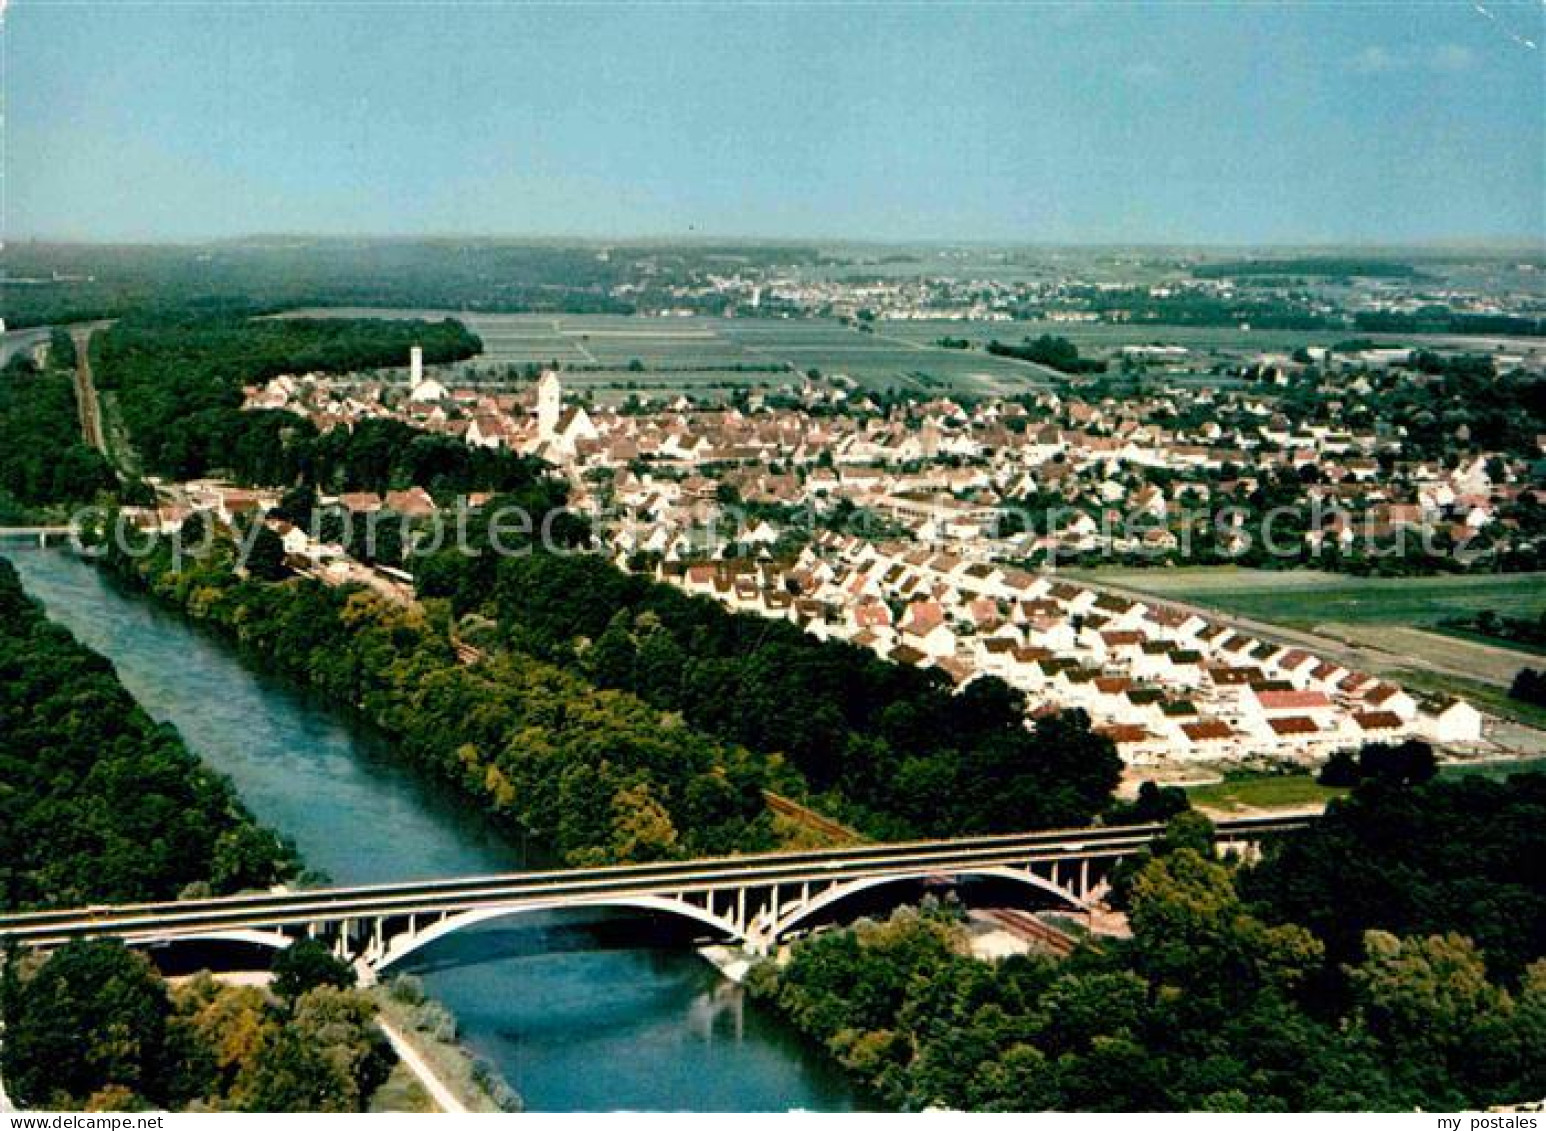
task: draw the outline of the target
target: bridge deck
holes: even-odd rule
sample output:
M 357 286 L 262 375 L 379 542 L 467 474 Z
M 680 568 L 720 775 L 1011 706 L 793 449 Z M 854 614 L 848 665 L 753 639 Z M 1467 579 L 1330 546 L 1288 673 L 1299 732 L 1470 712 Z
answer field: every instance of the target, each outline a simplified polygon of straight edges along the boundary
M 1160 825 L 1054 831 L 662 863 L 522 873 L 365 886 L 264 893 L 198 900 L 93 907 L 0 916 L 0 937 L 34 945 L 55 945 L 73 938 L 100 935 L 169 937 L 221 929 L 277 928 L 327 921 L 452 912 L 487 906 L 585 906 L 621 899 L 685 896 L 746 888 L 957 875 L 1107 860 L 1135 853 L 1164 831 Z M 1241 818 L 1217 824 L 1221 842 L 1253 841 L 1305 827 L 1312 817 Z

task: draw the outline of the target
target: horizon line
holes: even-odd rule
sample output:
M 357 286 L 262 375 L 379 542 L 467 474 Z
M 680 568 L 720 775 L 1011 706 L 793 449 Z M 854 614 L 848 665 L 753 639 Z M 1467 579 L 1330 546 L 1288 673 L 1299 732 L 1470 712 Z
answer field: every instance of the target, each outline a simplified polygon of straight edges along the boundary
M 1143 239 L 1125 240 L 995 238 L 991 237 L 913 237 L 715 234 L 702 232 L 611 235 L 568 233 L 463 233 L 426 231 L 413 233 L 319 232 L 272 230 L 227 235 L 86 237 L 39 234 L 0 237 L 0 254 L 18 245 L 119 248 L 170 248 L 288 241 L 378 243 L 450 243 L 561 244 L 619 246 L 659 244 L 725 244 L 741 246 L 867 246 L 896 248 L 967 247 L 1007 249 L 1090 250 L 1310 250 L 1329 249 L 1380 252 L 1413 251 L 1521 251 L 1546 254 L 1546 235 L 1438 236 L 1412 240 L 1332 239 Z

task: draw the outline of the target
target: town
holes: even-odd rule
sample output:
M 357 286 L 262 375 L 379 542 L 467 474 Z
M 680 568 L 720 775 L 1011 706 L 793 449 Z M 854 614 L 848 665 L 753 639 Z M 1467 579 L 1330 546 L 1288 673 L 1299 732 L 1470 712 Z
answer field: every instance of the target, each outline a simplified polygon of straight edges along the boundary
M 244 1114 L 742 1113 L 925 1113 L 949 1125 L 978 1113 L 1073 1112 L 1102 1129 L 1145 1112 L 1206 1112 L 1228 1130 L 1266 1115 L 1387 1113 L 1448 1128 L 1538 1128 L 1546 1093 L 1546 7 L 1534 0 L 1433 3 L 1058 2 L 86 4 L 0 1 L 0 1124 L 125 1127 Z
M 737 397 L 741 404 L 566 404 L 562 373 L 549 370 L 516 391 L 496 392 L 427 373 L 416 348 L 404 378 L 285 375 L 247 391 L 247 408 L 304 414 L 323 432 L 379 417 L 548 461 L 571 482 L 573 506 L 592 519 L 606 552 L 618 562 L 740 611 L 792 621 L 817 637 L 851 641 L 893 661 L 942 671 L 957 685 L 991 674 L 1024 691 L 1037 710 L 1084 709 L 1132 767 L 1174 770 L 1186 763 L 1312 765 L 1365 741 L 1418 737 L 1463 754 L 1483 749 L 1483 715 L 1456 696 L 1414 693 L 1307 649 L 1216 619 L 1057 576 L 1058 561 L 1106 557 L 1185 561 L 1194 540 L 1208 540 L 1227 561 L 1264 533 L 1243 502 L 1271 480 L 1297 484 L 1286 510 L 1313 516 L 1282 549 L 1292 560 L 1432 540 L 1472 562 L 1535 549 L 1546 492 L 1531 477 L 1540 453 L 1468 449 L 1457 458 L 1422 458 L 1376 409 L 1354 414 L 1333 400 L 1331 424 L 1284 406 L 1280 394 L 1318 365 L 1349 372 L 1345 395 L 1367 406 L 1381 375 L 1411 362 L 1412 351 L 1360 350 L 1341 358 L 1262 356 L 1250 368 L 1255 379 L 1230 390 L 1158 386 L 1138 399 L 1085 399 L 1076 392 L 964 403 L 946 397 L 891 406 L 856 391 L 807 383 Z M 422 488 L 336 499 L 351 515 L 430 520 L 438 505 Z M 371 576 L 336 545 L 317 544 L 290 523 L 279 522 L 289 552 L 313 565 L 331 560 L 335 578 Z M 221 513 L 279 496 L 216 488 L 192 499 Z M 383 568 L 405 580 L 402 561 Z

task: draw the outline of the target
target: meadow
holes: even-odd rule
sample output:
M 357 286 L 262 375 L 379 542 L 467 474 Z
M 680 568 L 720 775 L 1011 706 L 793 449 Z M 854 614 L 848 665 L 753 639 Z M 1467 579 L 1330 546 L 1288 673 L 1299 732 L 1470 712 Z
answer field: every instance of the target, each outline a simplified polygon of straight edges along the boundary
M 1046 386 L 1053 374 L 1037 366 L 981 353 L 942 349 L 929 340 L 893 336 L 890 323 L 868 334 L 831 320 L 775 320 L 603 315 L 497 314 L 427 310 L 328 308 L 292 312 L 294 316 L 456 317 L 482 338 L 485 350 L 470 366 L 545 364 L 556 361 L 568 370 L 572 385 L 620 397 L 630 388 L 651 392 L 703 392 L 731 385 L 777 385 L 814 368 L 826 377 L 845 375 L 867 389 L 899 388 L 923 394 L 1011 395 Z
M 1363 578 L 1311 570 L 1275 571 L 1240 569 L 1228 566 L 1169 569 L 1103 569 L 1085 574 L 1089 579 L 1173 599 L 1207 605 L 1238 615 L 1304 629 L 1330 624 L 1420 627 L 1436 625 L 1441 619 L 1492 610 L 1504 616 L 1535 617 L 1546 611 L 1546 574 L 1465 575 L 1409 578 Z
M 1348 789 L 1321 785 L 1310 773 L 1278 774 L 1241 773 L 1227 776 L 1223 781 L 1187 788 L 1187 794 L 1194 807 L 1227 816 L 1238 816 L 1251 811 L 1317 809 L 1334 799 L 1348 795 Z M 1476 776 L 1505 781 L 1512 774 L 1546 772 L 1546 758 L 1536 757 L 1442 764 L 1438 773 L 1445 779 Z

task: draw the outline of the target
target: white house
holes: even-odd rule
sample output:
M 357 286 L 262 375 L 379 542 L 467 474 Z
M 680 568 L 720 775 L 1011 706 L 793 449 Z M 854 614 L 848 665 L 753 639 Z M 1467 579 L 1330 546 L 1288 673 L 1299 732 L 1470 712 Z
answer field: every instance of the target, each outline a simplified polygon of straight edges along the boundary
M 1422 703 L 1414 723 L 1419 734 L 1433 742 L 1444 744 L 1478 742 L 1482 735 L 1482 715 L 1478 710 L 1465 701 L 1457 699 L 1440 699 Z

